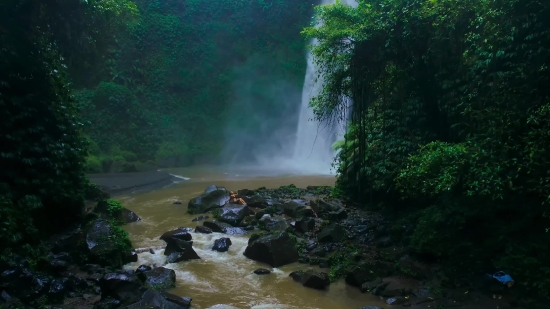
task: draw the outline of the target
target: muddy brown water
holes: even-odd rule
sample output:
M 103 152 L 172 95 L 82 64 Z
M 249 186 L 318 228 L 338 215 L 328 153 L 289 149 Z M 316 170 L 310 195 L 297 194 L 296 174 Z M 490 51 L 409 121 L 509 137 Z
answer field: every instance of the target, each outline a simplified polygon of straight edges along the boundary
M 175 270 L 177 279 L 176 286 L 171 292 L 178 295 L 192 297 L 192 309 L 303 309 L 354 309 L 369 305 L 385 306 L 378 297 L 360 293 L 358 289 L 347 285 L 343 280 L 332 284 L 326 291 L 320 291 L 303 287 L 288 276 L 292 271 L 314 267 L 308 265 L 296 263 L 273 269 L 268 265 L 249 260 L 243 255 L 249 236 L 230 236 L 233 243 L 228 252 L 221 253 L 211 250 L 214 240 L 227 235 L 217 233 L 207 234 L 193 233 L 194 249 L 202 259 L 198 260 L 165 265 L 163 266 Z M 335 181 L 334 176 L 300 176 L 284 175 L 261 177 L 257 174 L 244 176 L 235 172 L 225 173 L 210 169 L 192 168 L 188 169 L 170 170 L 174 174 L 192 178 L 167 188 L 132 196 L 119 197 L 125 206 L 134 211 L 142 218 L 141 222 L 133 223 L 125 226 L 135 248 L 162 247 L 166 244 L 158 238 L 165 232 L 178 227 L 194 227 L 201 223 L 191 222 L 195 216 L 187 214 L 187 204 L 190 199 L 201 194 L 208 185 L 215 184 L 234 191 L 245 188 L 254 189 L 259 187 L 276 188 L 283 185 L 294 184 L 298 187 L 305 187 L 309 185 L 333 185 Z M 139 262 L 124 266 L 129 269 L 133 269 L 142 264 L 150 264 L 163 265 L 165 260 L 162 250 L 157 250 L 155 254 L 147 252 L 139 253 Z M 252 272 L 260 267 L 272 269 L 272 274 L 261 276 L 256 275 Z M 172 203 L 178 199 L 183 203 L 179 206 Z

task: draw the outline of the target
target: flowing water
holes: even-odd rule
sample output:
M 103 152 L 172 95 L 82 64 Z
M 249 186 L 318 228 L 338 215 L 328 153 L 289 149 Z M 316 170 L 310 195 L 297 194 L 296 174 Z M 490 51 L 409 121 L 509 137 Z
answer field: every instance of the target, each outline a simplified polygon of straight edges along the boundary
M 249 235 L 241 236 L 229 236 L 233 243 L 228 252 L 221 253 L 211 250 L 214 240 L 228 235 L 215 233 L 207 234 L 193 233 L 193 248 L 202 259 L 166 265 L 164 266 L 175 270 L 177 279 L 176 288 L 170 291 L 178 295 L 193 297 L 192 309 L 228 309 L 232 308 L 245 309 L 299 309 L 353 309 L 368 305 L 383 305 L 381 301 L 372 295 L 360 293 L 358 289 L 346 285 L 343 281 L 331 284 L 327 290 L 321 291 L 303 287 L 288 276 L 290 272 L 311 267 L 307 265 L 297 263 L 274 269 L 270 275 L 258 276 L 252 272 L 259 267 L 272 269 L 270 266 L 247 259 L 243 254 L 246 247 Z M 291 184 L 301 187 L 309 185 L 333 185 L 335 180 L 334 176 L 300 176 L 286 175 L 264 177 L 244 171 L 240 174 L 203 167 L 198 168 L 171 170 L 173 174 L 182 175 L 190 179 L 164 189 L 128 197 L 121 197 L 123 204 L 138 214 L 143 220 L 125 226 L 135 248 L 164 247 L 165 243 L 158 239 L 163 233 L 178 227 L 195 227 L 198 223 L 190 221 L 195 217 L 186 213 L 188 200 L 201 194 L 208 185 L 215 184 L 234 191 L 246 188 L 253 189 L 264 186 L 270 188 Z M 138 262 L 126 265 L 127 269 L 133 269 L 142 264 L 150 264 L 163 265 L 165 260 L 162 250 L 157 250 L 154 255 L 148 252 L 140 253 Z M 182 201 L 181 205 L 172 204 L 177 200 Z
M 338 139 L 343 139 L 346 129 L 345 128 L 351 107 L 351 99 L 347 97 L 343 98 L 346 102 L 347 107 L 341 112 L 336 112 L 334 118 L 321 121 L 316 121 L 313 110 L 309 105 L 312 99 L 320 94 L 323 88 L 323 77 L 316 62 L 310 51 L 307 56 L 307 65 L 302 92 L 300 111 L 293 149 L 289 153 L 285 148 L 285 154 L 274 158 L 271 156 L 265 156 L 262 166 L 267 162 L 278 161 L 280 166 L 310 174 L 331 174 L 331 164 L 336 154 L 331 145 Z M 356 0 L 343 0 L 342 3 L 353 7 L 358 5 Z M 336 0 L 321 0 L 320 5 L 334 4 Z M 313 45 L 319 44 L 315 38 L 311 43 Z M 262 157 L 258 159 L 262 163 Z

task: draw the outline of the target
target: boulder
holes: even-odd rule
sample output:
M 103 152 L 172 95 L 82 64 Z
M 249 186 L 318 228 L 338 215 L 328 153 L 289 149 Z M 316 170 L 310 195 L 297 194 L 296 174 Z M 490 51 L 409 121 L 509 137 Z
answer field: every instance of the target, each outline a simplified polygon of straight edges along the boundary
M 132 211 L 124 207 L 115 213 L 114 214 L 109 211 L 109 203 L 106 199 L 98 202 L 97 206 L 94 209 L 95 212 L 99 214 L 102 218 L 111 219 L 116 219 L 119 223 L 124 224 L 136 222 L 141 221 L 140 217 Z
M 187 297 L 181 297 L 170 293 L 149 289 L 144 292 L 139 296 L 133 304 L 123 307 L 127 309 L 150 308 L 175 309 L 188 309 L 191 307 L 191 303 L 192 299 Z
M 309 232 L 315 228 L 315 221 L 313 218 L 309 217 L 300 217 L 295 223 L 295 229 L 303 233 Z
M 247 247 L 245 250 L 244 255 L 250 259 L 269 264 L 273 267 L 278 267 L 298 261 L 298 253 L 293 240 L 292 240 L 287 232 L 280 232 L 279 233 L 269 234 L 253 238 L 250 239 Z
M 188 213 L 193 214 L 197 214 L 204 213 L 213 209 L 221 207 L 228 203 L 230 199 L 230 195 L 228 191 L 224 188 L 220 187 L 210 186 L 205 191 L 203 194 L 197 197 L 190 200 L 188 204 Z
M 140 265 L 135 271 L 136 276 L 137 274 L 151 270 L 152 270 L 152 267 L 151 267 L 147 265 Z
M 226 252 L 232 244 L 231 240 L 228 238 L 224 238 L 226 237 L 215 240 L 212 250 L 214 250 L 220 252 Z
M 244 229 L 238 227 L 234 227 L 229 224 L 225 223 L 214 220 L 212 221 L 207 221 L 203 222 L 204 226 L 209 228 L 214 232 L 223 233 L 231 235 L 243 235 L 247 233 Z
M 192 241 L 192 235 L 184 228 L 179 228 L 174 230 L 166 232 L 159 238 L 167 243 L 170 242 L 172 238 L 188 241 Z
M 259 268 L 255 270 L 254 269 L 254 273 L 258 275 L 263 275 L 270 274 L 271 272 L 270 270 L 263 268 Z
M 204 226 L 197 226 L 195 229 L 196 234 L 197 233 L 210 234 L 214 231 L 208 227 Z
M 138 255 L 134 249 L 132 249 L 132 250 L 125 253 L 124 256 L 124 264 L 126 264 L 136 262 L 138 261 Z
M 168 256 L 167 263 L 173 263 L 195 259 L 201 259 L 197 254 L 192 247 L 192 242 L 182 240 L 173 238 L 168 244 L 164 252 L 164 255 Z
M 327 218 L 332 221 L 339 221 L 347 218 L 347 212 L 345 208 L 341 207 L 334 211 L 332 211 L 327 213 Z
M 176 275 L 174 270 L 161 267 L 156 268 L 142 272 L 137 275 L 139 279 L 143 282 L 145 287 L 156 290 L 164 290 L 175 287 Z
M 342 240 L 346 238 L 346 232 L 343 227 L 337 224 L 332 224 L 323 228 L 317 235 L 317 237 L 319 242 L 337 242 Z
M 233 226 L 237 226 L 242 220 L 252 212 L 248 206 L 244 205 L 244 206 L 236 204 L 230 204 L 225 206 L 221 209 L 221 213 L 219 216 L 218 220 L 222 222 L 227 223 Z
M 102 299 L 113 298 L 122 301 L 122 302 L 139 298 L 139 297 L 146 289 L 142 286 L 142 282 L 138 279 L 136 275 L 132 275 L 121 271 L 110 273 L 105 274 L 100 280 L 99 283 L 101 290 Z
M 52 280 L 50 277 L 34 273 L 26 267 L 26 262 L 21 265 L 9 267 L 0 274 L 0 291 L 4 291 L 8 297 L 17 298 L 26 303 L 31 302 L 50 292 Z M 54 286 L 54 291 L 56 290 Z
M 314 201 L 310 201 L 310 205 L 317 214 L 321 214 L 328 213 L 333 211 L 337 211 L 341 208 L 343 207 L 339 201 L 329 201 L 321 199 L 319 199 Z
M 274 232 L 277 231 L 285 231 L 289 229 L 290 225 L 287 220 L 283 217 L 272 217 L 268 215 L 264 215 L 259 221 L 263 226 L 265 230 Z
M 237 197 L 240 198 L 244 198 L 249 196 L 253 196 L 255 191 L 247 189 L 237 190 Z
M 281 206 L 280 207 L 284 214 L 291 217 L 298 217 L 301 211 L 302 211 L 306 208 L 305 206 L 305 202 L 300 200 L 293 200 L 287 203 L 286 203 Z
M 58 234 L 52 237 L 49 242 L 52 246 L 51 252 L 57 254 L 63 252 L 71 252 L 78 246 L 79 240 L 83 238 L 84 232 L 80 227 L 76 227 L 67 230 L 63 233 Z
M 96 219 L 87 226 L 85 232 L 85 245 L 87 250 L 87 254 L 91 262 L 103 266 L 107 266 L 115 268 L 120 268 L 127 260 L 127 248 L 130 247 L 129 240 L 121 240 L 116 237 L 114 227 L 107 221 L 103 219 Z M 127 241 L 127 243 L 122 243 L 122 241 Z
M 250 207 L 263 208 L 270 206 L 269 203 L 268 199 L 262 196 L 258 195 L 248 195 L 242 197 L 246 204 L 250 206 Z
M 323 272 L 318 272 L 314 270 L 309 270 L 305 271 L 298 271 L 292 272 L 289 276 L 293 278 L 294 281 L 300 282 L 303 286 L 321 290 L 325 288 L 330 285 L 330 280 L 328 274 Z
M 120 222 L 124 224 L 141 221 L 141 218 L 136 214 L 132 211 L 126 208 L 122 208 L 124 209 L 121 209 L 116 219 Z
M 383 278 L 391 274 L 391 269 L 393 269 L 393 265 L 391 263 L 377 262 L 370 264 L 363 262 L 353 266 L 346 270 L 346 274 L 345 281 L 352 286 L 361 287 L 364 283 L 373 281 L 379 278 Z

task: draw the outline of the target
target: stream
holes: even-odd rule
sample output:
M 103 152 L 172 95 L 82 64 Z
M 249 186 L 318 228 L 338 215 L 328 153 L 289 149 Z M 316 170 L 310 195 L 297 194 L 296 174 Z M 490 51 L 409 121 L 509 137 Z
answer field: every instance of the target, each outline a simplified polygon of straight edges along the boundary
M 202 259 L 165 265 L 176 272 L 176 287 L 168 292 L 193 298 L 192 309 L 289 309 L 293 308 L 310 309 L 354 309 L 369 305 L 386 305 L 379 298 L 368 294 L 363 294 L 356 288 L 346 285 L 343 280 L 333 283 L 327 290 L 321 291 L 303 287 L 288 276 L 292 271 L 309 268 L 313 266 L 296 263 L 273 269 L 268 265 L 247 259 L 243 254 L 250 235 L 238 236 L 230 236 L 232 244 L 228 252 L 219 252 L 211 250 L 214 240 L 228 235 L 218 233 L 208 234 L 193 233 L 193 248 Z M 268 177 L 263 177 L 258 173 L 230 171 L 219 171 L 214 168 L 194 168 L 168 170 L 173 174 L 191 178 L 160 190 L 128 196 L 118 197 L 126 207 L 134 211 L 141 217 L 142 221 L 126 225 L 125 227 L 135 248 L 154 247 L 164 247 L 166 243 L 158 238 L 165 232 L 180 227 L 194 227 L 203 223 L 190 221 L 198 215 L 187 214 L 187 204 L 190 199 L 201 194 L 208 185 L 214 184 L 235 191 L 246 188 L 255 189 L 261 187 L 274 188 L 294 183 L 298 187 L 305 187 L 309 185 L 334 185 L 335 176 L 280 175 L 272 174 Z M 138 262 L 125 265 L 126 269 L 134 269 L 143 264 L 162 266 L 166 258 L 161 249 L 152 254 L 148 252 L 140 253 Z M 274 270 L 270 275 L 258 276 L 252 272 L 261 267 Z M 177 200 L 181 201 L 182 205 L 172 204 Z

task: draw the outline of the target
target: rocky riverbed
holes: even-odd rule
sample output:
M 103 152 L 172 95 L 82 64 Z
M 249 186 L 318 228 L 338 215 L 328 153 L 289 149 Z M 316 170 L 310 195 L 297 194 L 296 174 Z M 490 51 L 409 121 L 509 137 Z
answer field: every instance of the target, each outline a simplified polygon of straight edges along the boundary
M 20 259 L 13 265 L 0 264 L 0 303 L 3 308 L 155 308 L 192 308 L 192 295 L 180 296 L 165 292 L 176 287 L 177 273 L 168 266 L 200 259 L 193 240 L 201 235 L 221 233 L 209 245 L 212 251 L 227 254 L 235 241 L 241 241 L 244 234 L 249 238 L 242 256 L 265 264 L 250 273 L 255 276 L 272 276 L 277 269 L 297 262 L 302 266 L 291 272 L 286 280 L 313 290 L 326 290 L 338 280 L 345 280 L 346 285 L 380 299 L 374 303 L 364 302 L 363 309 L 405 307 L 438 309 L 449 308 L 513 308 L 517 302 L 506 293 L 508 288 L 492 279 L 480 277 L 475 281 L 454 280 L 443 276 L 439 265 L 419 260 L 394 232 L 397 227 L 407 230 L 407 226 L 398 226 L 377 213 L 366 211 L 362 207 L 328 196 L 332 188 L 311 186 L 303 189 L 291 185 L 273 189 L 262 188 L 232 192 L 212 184 L 199 196 L 189 201 L 187 211 L 195 215 L 194 228 L 184 226 L 158 235 L 165 245 L 161 247 L 135 249 L 125 241 L 117 224 L 131 224 L 140 220 L 138 215 L 124 208 L 113 214 L 105 200 L 93 208 L 84 223 L 52 239 L 46 246 L 48 252 L 42 257 L 34 260 Z M 155 256 L 162 255 L 162 264 L 138 260 L 139 251 Z M 140 265 L 130 270 L 122 264 Z M 60 305 L 44 305 L 53 302 Z

